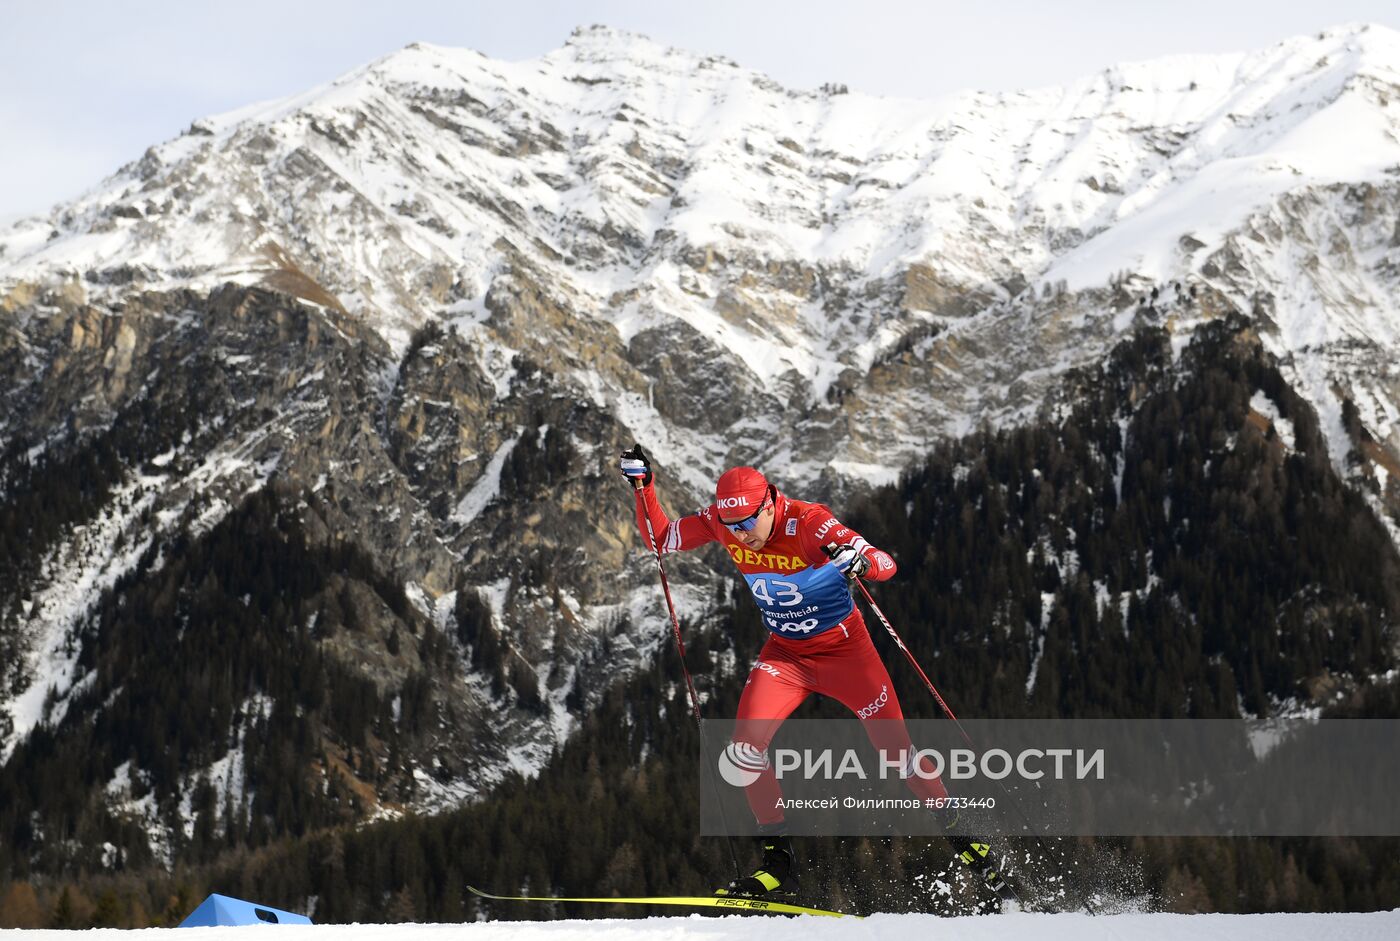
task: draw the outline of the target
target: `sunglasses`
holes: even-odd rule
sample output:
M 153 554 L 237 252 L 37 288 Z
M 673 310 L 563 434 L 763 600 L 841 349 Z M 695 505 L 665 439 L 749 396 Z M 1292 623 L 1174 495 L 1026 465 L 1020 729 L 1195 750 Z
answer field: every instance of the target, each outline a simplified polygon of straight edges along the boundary
M 732 522 L 721 521 L 723 525 L 731 531 L 735 533 L 752 531 L 758 524 L 758 517 L 768 505 L 768 498 L 766 495 L 758 509 L 751 515 L 741 520 Z

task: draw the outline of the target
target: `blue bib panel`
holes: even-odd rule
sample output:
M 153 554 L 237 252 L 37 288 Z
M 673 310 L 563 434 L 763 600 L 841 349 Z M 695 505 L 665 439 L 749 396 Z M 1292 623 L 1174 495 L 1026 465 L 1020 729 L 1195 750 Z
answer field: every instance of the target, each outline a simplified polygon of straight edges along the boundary
M 830 564 L 789 573 L 742 573 L 762 613 L 765 626 L 774 635 L 790 639 L 802 639 L 820 634 L 840 624 L 854 610 L 854 601 L 845 577 Z

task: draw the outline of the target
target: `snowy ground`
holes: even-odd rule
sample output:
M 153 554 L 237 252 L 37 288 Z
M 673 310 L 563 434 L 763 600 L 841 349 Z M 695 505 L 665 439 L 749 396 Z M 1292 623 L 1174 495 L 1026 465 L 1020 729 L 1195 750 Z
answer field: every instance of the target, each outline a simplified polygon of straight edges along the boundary
M 1184 938 L 1194 941 L 1283 941 L 1339 937 L 1352 941 L 1378 941 L 1400 937 L 1400 911 L 1324 914 L 1206 915 L 1132 914 L 1093 917 L 1080 914 L 1050 915 L 1026 914 L 949 919 L 916 915 L 878 915 L 863 920 L 772 916 L 666 917 L 642 919 L 540 922 L 497 922 L 462 925 L 376 925 L 281 927 L 291 941 L 562 941 L 601 938 L 646 941 L 653 939 L 743 939 L 749 941 L 761 930 L 765 941 L 861 941 L 921 941 L 933 937 L 956 938 L 960 941 L 987 939 L 1035 939 L 1039 941 L 1177 941 Z M 231 941 L 243 928 L 201 928 L 182 931 L 181 941 Z M 63 932 L 0 930 L 0 940 L 60 941 L 71 936 Z M 137 941 L 135 934 L 164 934 L 164 928 L 133 932 L 105 929 L 85 934 L 92 941 Z

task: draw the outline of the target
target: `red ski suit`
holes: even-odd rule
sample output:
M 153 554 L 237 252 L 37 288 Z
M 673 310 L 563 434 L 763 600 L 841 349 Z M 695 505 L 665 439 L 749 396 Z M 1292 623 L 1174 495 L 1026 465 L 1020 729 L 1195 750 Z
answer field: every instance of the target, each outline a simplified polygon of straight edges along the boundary
M 781 723 L 813 692 L 832 697 L 857 714 L 873 744 L 891 762 L 914 752 L 891 679 L 875 648 L 844 576 L 829 564 L 824 545 L 851 544 L 871 563 L 866 578 L 883 582 L 896 572 L 894 560 L 838 521 L 826 506 L 789 499 L 770 487 L 775 507 L 772 535 L 758 552 L 743 546 L 721 522 L 716 504 L 672 522 L 661 507 L 652 485 L 642 488 L 642 501 L 662 553 L 690 550 L 719 541 L 744 577 L 771 633 L 751 672 L 739 704 L 733 743 L 728 748 L 729 759 L 741 768 L 762 772 L 745 793 L 758 824 L 772 825 L 783 821 L 781 790 L 768 761 L 768 746 Z M 905 783 L 920 799 L 948 797 L 940 778 L 913 774 L 906 768 Z M 638 522 L 645 543 L 648 528 L 639 505 Z

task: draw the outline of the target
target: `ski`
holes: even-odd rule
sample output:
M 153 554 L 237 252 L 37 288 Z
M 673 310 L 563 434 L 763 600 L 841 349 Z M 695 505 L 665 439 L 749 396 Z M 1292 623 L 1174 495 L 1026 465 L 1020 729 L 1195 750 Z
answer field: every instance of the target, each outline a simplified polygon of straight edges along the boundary
M 727 910 L 790 915 L 803 915 L 858 918 L 862 916 L 781 902 L 738 896 L 668 896 L 611 898 L 607 897 L 569 897 L 505 896 L 489 893 L 467 884 L 467 889 L 473 894 L 484 899 L 513 902 L 611 904 L 672 906 L 698 908 L 715 908 Z

